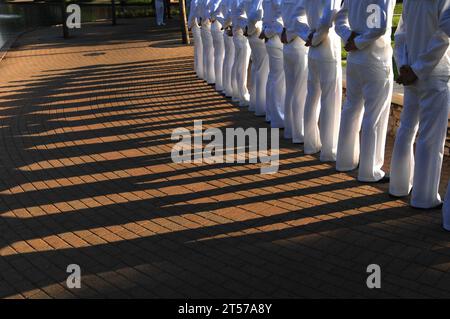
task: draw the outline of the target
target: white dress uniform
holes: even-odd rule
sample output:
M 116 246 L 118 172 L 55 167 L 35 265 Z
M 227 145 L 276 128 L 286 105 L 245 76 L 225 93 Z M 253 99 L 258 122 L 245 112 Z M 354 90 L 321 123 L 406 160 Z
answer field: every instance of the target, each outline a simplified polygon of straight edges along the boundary
M 203 48 L 201 36 L 201 31 L 198 20 L 199 14 L 199 0 L 191 0 L 190 10 L 189 15 L 188 22 L 188 26 L 192 31 L 194 39 L 194 68 L 196 73 L 199 78 L 204 79 L 203 64 Z
M 223 63 L 222 86 L 223 84 L 224 92 L 226 97 L 230 97 L 237 96 L 236 68 L 234 67 L 235 53 L 235 49 L 233 39 L 234 38 L 230 36 L 224 31 L 223 36 L 225 49 L 225 53 Z M 232 25 L 231 12 L 231 7 L 233 0 L 222 0 L 220 5 L 220 9 L 221 13 L 217 15 L 217 18 L 222 25 L 223 28 L 226 29 Z
M 304 148 L 305 154 L 312 154 L 320 152 L 320 161 L 334 161 L 336 156 L 340 119 L 342 92 L 341 42 L 333 26 L 336 13 L 340 9 L 341 0 L 303 0 L 303 15 L 306 15 L 308 24 L 300 23 L 301 27 L 300 35 L 306 42 L 310 33 L 315 32 L 309 52 L 308 63 L 308 90 L 304 116 L 305 135 L 304 142 Z
M 407 196 L 412 187 L 411 206 L 419 208 L 432 208 L 440 205 L 441 199 L 438 193 L 448 121 L 450 102 L 450 62 L 449 37 L 439 27 L 440 18 L 444 11 L 450 7 L 450 0 L 404 0 L 403 5 L 403 13 L 395 35 L 395 54 L 398 66 L 409 65 L 419 79 L 411 85 L 405 87 L 404 105 L 394 146 L 391 165 L 391 179 L 389 192 L 396 196 Z M 417 131 L 415 158 L 413 154 L 413 145 Z
M 450 231 L 450 182 L 449 182 L 447 191 L 443 207 L 443 225 L 444 229 Z M 450 9 L 447 9 L 443 14 L 441 18 L 440 26 L 441 30 L 443 30 L 450 38 Z
M 205 79 L 208 84 L 215 84 L 214 59 L 214 53 L 213 40 L 211 30 L 211 26 L 210 15 L 208 9 L 209 3 L 214 0 L 200 0 L 200 9 L 201 26 L 201 32 L 203 48 L 203 68 Z
M 232 3 L 231 10 L 233 30 L 233 39 L 235 47 L 235 58 L 234 65 L 236 72 L 237 92 L 237 96 L 234 96 L 235 100 L 237 99 L 240 107 L 249 106 L 250 96 L 247 86 L 248 67 L 249 65 L 251 50 L 247 39 L 244 35 L 244 30 L 245 26 L 241 16 L 245 14 L 244 7 L 244 0 L 234 0 Z
M 155 8 L 156 22 L 158 26 L 164 25 L 164 0 L 155 0 Z
M 269 58 L 269 72 L 266 93 L 266 120 L 271 122 L 271 127 L 276 128 L 284 128 L 284 108 L 286 87 L 285 82 L 283 52 L 283 45 L 281 41 L 280 36 L 284 28 L 281 11 L 281 0 L 263 0 L 263 8 L 264 12 L 263 19 L 263 28 L 265 35 L 268 40 L 266 43 L 266 47 Z
M 392 98 L 393 82 L 391 35 L 393 14 L 396 0 L 345 0 L 343 6 L 336 16 L 336 31 L 346 44 L 353 31 L 359 35 L 353 40 L 358 50 L 349 52 L 347 59 L 347 80 L 346 101 L 341 116 L 336 165 L 337 171 L 349 171 L 357 168 L 359 164 L 358 180 L 365 182 L 377 182 L 386 175 L 382 170 L 390 107 Z M 374 13 L 379 13 L 380 20 L 372 25 L 368 22 Z M 369 10 L 371 5 L 377 6 L 381 11 Z
M 222 25 L 218 17 L 221 13 L 221 2 L 226 0 L 211 0 L 209 6 L 209 10 L 212 23 L 211 27 L 211 31 L 213 39 L 214 51 L 214 57 L 215 89 L 219 92 L 223 92 L 223 75 L 224 53 L 225 46 L 224 42 Z
M 301 15 L 299 9 L 304 0 L 282 0 L 282 16 L 286 32 L 288 44 L 284 45 L 283 54 L 284 52 L 284 68 L 286 84 L 285 111 L 284 123 L 285 123 L 284 138 L 292 139 L 293 143 L 303 143 L 304 139 L 304 132 L 303 119 L 305 102 L 306 102 L 308 70 L 308 49 L 305 45 L 305 42 L 296 33 L 298 21 L 306 22 L 306 17 Z
M 251 48 L 251 62 L 252 60 L 250 79 L 250 103 L 249 110 L 254 111 L 257 116 L 264 116 L 266 107 L 266 90 L 269 68 L 268 57 L 264 40 L 259 38 L 262 30 L 262 21 L 263 13 L 262 0 L 244 0 L 244 7 L 245 13 L 242 17 L 245 21 L 247 29 L 248 40 Z

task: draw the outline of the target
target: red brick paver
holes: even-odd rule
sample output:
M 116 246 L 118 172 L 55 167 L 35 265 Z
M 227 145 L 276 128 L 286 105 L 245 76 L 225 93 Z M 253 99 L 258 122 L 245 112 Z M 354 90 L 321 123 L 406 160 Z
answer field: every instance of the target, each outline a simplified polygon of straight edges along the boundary
M 440 211 L 423 211 L 410 209 L 405 201 L 387 197 L 386 186 L 363 185 L 354 180 L 354 174 L 337 173 L 331 164 L 321 163 L 316 156 L 305 156 L 299 146 L 281 140 L 280 171 L 273 175 L 260 175 L 258 164 L 173 164 L 170 157 L 172 129 L 179 127 L 193 128 L 193 120 L 203 120 L 204 127 L 268 127 L 263 119 L 233 105 L 193 75 L 192 47 L 180 45 L 176 22 L 163 31 L 150 26 L 145 20 L 123 20 L 116 28 L 103 23 L 85 25 L 71 40 L 61 40 L 59 28 L 47 28 L 24 35 L 0 65 L 0 164 L 0 296 L 17 298 L 124 297 L 450 297 L 450 235 L 440 229 Z M 382 290 L 369 290 L 366 286 L 366 267 L 374 262 L 382 267 Z M 82 272 L 82 289 L 68 289 L 66 267 L 70 264 L 79 264 Z M 442 190 L 447 179 L 449 163 L 446 158 Z

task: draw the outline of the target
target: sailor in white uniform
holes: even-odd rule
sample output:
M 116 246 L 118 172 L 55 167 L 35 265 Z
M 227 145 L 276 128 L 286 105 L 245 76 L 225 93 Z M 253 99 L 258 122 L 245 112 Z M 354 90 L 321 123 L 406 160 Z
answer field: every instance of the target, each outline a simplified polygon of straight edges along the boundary
M 448 231 L 450 231 L 450 184 L 449 182 L 445 199 L 443 206 L 443 212 L 442 210 L 443 216 L 443 228 Z
M 214 58 L 214 51 L 213 40 L 211 30 L 211 23 L 209 9 L 208 11 L 209 3 L 214 0 L 199 0 L 200 2 L 199 6 L 201 23 L 201 33 L 203 49 L 203 70 L 206 82 L 211 85 L 215 83 Z
M 450 231 L 450 183 L 449 181 L 447 191 L 444 202 L 443 209 L 443 226 L 445 230 Z M 447 9 L 443 14 L 440 21 L 440 27 L 450 38 L 450 9 Z
M 200 16 L 199 11 L 199 0 L 191 0 L 188 22 L 188 28 L 192 31 L 194 39 L 194 69 L 196 73 L 199 78 L 204 79 L 203 64 L 203 48 L 201 35 L 201 31 L 198 17 Z
M 302 6 L 303 14 L 307 19 L 307 23 L 301 23 L 302 28 L 300 35 L 309 47 L 308 71 L 308 90 L 304 114 L 305 135 L 304 140 L 304 154 L 314 154 L 320 152 L 320 161 L 336 161 L 336 154 L 340 120 L 342 92 L 341 41 L 334 28 L 334 21 L 336 14 L 340 8 L 341 0 L 304 0 Z
M 251 49 L 251 62 L 252 60 L 250 78 L 251 82 L 249 92 L 250 90 L 250 103 L 249 110 L 254 112 L 258 116 L 264 116 L 266 107 L 266 90 L 269 68 L 268 56 L 264 41 L 264 40 L 259 37 L 262 30 L 262 23 L 263 11 L 262 0 L 244 0 L 244 7 L 245 13 L 242 17 L 245 24 L 245 28 L 244 35 L 247 36 Z
M 281 39 L 284 44 L 283 53 L 286 87 L 284 129 L 284 138 L 291 139 L 293 143 L 303 143 L 304 139 L 304 129 L 303 120 L 305 101 L 306 103 L 308 69 L 308 47 L 305 46 L 305 41 L 298 36 L 297 30 L 298 26 L 297 22 L 300 21 L 306 22 L 306 18 L 300 11 L 303 0 L 282 0 L 282 16 L 284 24 L 284 30 Z
M 236 69 L 234 68 L 235 50 L 231 28 L 232 28 L 231 9 L 231 5 L 234 0 L 222 0 L 220 4 L 220 14 L 217 15 L 217 20 L 222 24 L 224 44 L 224 56 L 222 74 L 222 80 L 223 92 L 226 97 L 230 98 L 233 96 L 237 96 L 237 93 L 233 94 L 233 92 L 237 92 Z
M 237 86 L 237 96 L 234 97 L 241 107 L 249 106 L 250 96 L 247 86 L 248 68 L 250 60 L 251 51 L 247 37 L 244 36 L 244 30 L 245 26 L 242 20 L 241 16 L 245 14 L 244 7 L 244 0 L 233 0 L 231 7 L 232 24 L 233 26 L 232 31 L 235 48 L 235 59 L 234 63 Z
M 336 30 L 345 44 L 345 48 L 348 52 L 347 63 L 347 78 L 346 101 L 342 112 L 338 145 L 336 167 L 338 171 L 349 171 L 357 168 L 359 163 L 358 180 L 364 182 L 379 182 L 388 180 L 383 170 L 385 146 L 393 86 L 392 53 L 391 39 L 393 14 L 396 0 L 345 0 L 343 6 L 336 16 Z M 377 14 L 376 20 L 370 20 L 374 13 Z M 369 10 L 372 6 L 376 6 L 377 10 Z
M 264 12 L 263 19 L 263 30 L 260 37 L 266 41 L 266 47 L 269 58 L 269 72 L 266 93 L 266 120 L 271 122 L 271 128 L 284 128 L 284 110 L 286 85 L 285 81 L 283 55 L 283 44 L 281 41 L 281 36 L 284 26 L 281 11 L 281 0 L 263 0 L 263 8 Z
M 223 89 L 223 70 L 225 50 L 224 45 L 225 47 L 223 35 L 224 33 L 222 25 L 218 16 L 222 15 L 221 10 L 222 9 L 221 2 L 227 0 L 211 0 L 211 1 L 208 7 L 210 15 L 211 25 L 211 31 L 213 40 L 214 52 L 214 62 L 215 84 L 215 90 L 222 93 Z
M 395 54 L 400 73 L 398 82 L 405 86 L 404 104 L 394 146 L 391 164 L 391 172 L 389 193 L 394 196 L 405 196 L 409 194 L 412 188 L 411 199 L 411 206 L 418 208 L 428 209 L 438 207 L 442 205 L 438 191 L 447 129 L 450 104 L 450 62 L 449 39 L 448 35 L 438 27 L 444 12 L 450 8 L 450 0 L 404 0 L 403 5 L 403 13 L 395 35 Z M 417 134 L 415 155 L 413 149 L 413 144 Z
M 164 0 L 155 0 L 155 8 L 156 22 L 158 26 L 162 26 L 165 25 L 164 20 Z

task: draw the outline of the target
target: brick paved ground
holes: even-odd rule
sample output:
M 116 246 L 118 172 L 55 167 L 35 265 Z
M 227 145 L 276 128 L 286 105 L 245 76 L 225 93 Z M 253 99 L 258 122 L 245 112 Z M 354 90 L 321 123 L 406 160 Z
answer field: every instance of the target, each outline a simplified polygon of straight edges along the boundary
M 280 172 L 274 175 L 260 175 L 258 164 L 173 164 L 170 158 L 172 129 L 182 126 L 192 128 L 194 119 L 202 119 L 205 127 L 267 127 L 263 119 L 233 105 L 195 77 L 192 68 L 192 48 L 179 45 L 175 24 L 163 32 L 150 26 L 145 20 L 122 20 L 120 26 L 112 27 L 105 23 L 86 25 L 70 41 L 63 41 L 57 28 L 47 28 L 24 35 L 0 66 L 0 162 L 0 296 L 20 298 L 75 297 L 450 297 L 450 235 L 440 229 L 440 211 L 411 210 L 405 201 L 392 199 L 386 195 L 386 187 L 364 185 L 354 181 L 354 174 L 336 173 L 332 165 L 319 162 L 317 156 L 304 156 L 301 147 L 282 141 Z M 382 290 L 373 291 L 366 288 L 366 266 L 372 262 L 382 266 Z M 67 264 L 78 263 L 82 270 L 82 289 L 69 291 L 65 285 Z M 443 180 L 447 180 L 449 163 L 447 158 Z

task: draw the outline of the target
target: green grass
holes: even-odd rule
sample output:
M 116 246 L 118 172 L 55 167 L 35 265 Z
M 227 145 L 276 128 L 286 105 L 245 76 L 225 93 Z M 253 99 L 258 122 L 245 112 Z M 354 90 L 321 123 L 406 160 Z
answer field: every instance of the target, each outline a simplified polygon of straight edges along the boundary
M 404 5 L 400 4 L 397 4 L 394 10 L 394 14 L 401 14 L 402 12 L 402 6 Z

